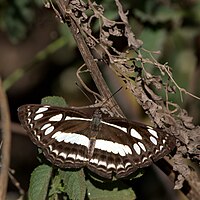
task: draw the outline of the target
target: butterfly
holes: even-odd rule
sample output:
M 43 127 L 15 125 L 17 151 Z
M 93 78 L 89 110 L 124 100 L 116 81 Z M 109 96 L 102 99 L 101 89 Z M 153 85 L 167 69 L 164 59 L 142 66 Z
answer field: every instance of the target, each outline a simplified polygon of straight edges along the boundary
M 174 136 L 159 129 L 123 118 L 112 117 L 103 114 L 100 108 L 95 108 L 95 111 L 91 114 L 81 109 L 69 108 L 71 107 L 65 108 L 53 106 L 37 104 L 29 104 L 18 107 L 18 114 L 19 120 L 33 142 L 40 148 L 41 148 L 46 158 L 53 164 L 63 168 L 73 168 L 73 169 L 85 167 L 103 178 L 111 179 L 114 175 L 117 178 L 122 178 L 127 176 L 134 172 L 139 168 L 147 167 L 171 152 L 175 146 L 175 140 Z M 91 111 L 91 107 L 86 110 Z

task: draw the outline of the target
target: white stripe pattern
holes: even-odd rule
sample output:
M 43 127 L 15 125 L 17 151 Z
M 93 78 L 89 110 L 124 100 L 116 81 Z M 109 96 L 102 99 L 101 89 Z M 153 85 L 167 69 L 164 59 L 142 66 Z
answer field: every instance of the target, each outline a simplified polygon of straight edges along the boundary
M 156 131 L 152 129 L 147 129 L 149 133 L 153 135 L 154 137 L 158 138 L 158 135 Z
M 146 149 L 143 143 L 139 142 L 138 143 L 138 144 L 143 151 L 146 152 Z
M 91 163 L 98 164 L 98 159 L 94 158 L 96 159 L 90 159 L 89 163 L 90 162 Z
M 63 116 L 63 114 L 59 113 L 61 114 L 58 114 L 54 116 L 53 116 L 48 120 L 51 121 L 61 121 L 61 120 Z
M 109 163 L 107 166 L 108 169 L 112 168 L 115 169 L 116 168 L 114 164 L 113 163 Z
M 42 107 L 38 109 L 35 113 L 37 114 L 48 110 L 48 107 Z
M 131 136 L 136 138 L 142 140 L 142 136 L 140 135 L 138 131 L 136 131 L 133 127 L 130 132 Z
M 151 142 L 155 145 L 157 145 L 157 140 L 152 136 L 150 136 L 150 138 Z
M 83 135 L 78 134 L 74 133 L 67 133 L 59 131 L 56 132 L 56 134 L 55 132 L 53 136 L 52 134 L 52 138 L 56 138 L 54 139 L 57 140 L 59 142 L 64 141 L 66 143 L 81 145 L 86 146 L 88 148 L 89 148 L 89 144 L 90 142 L 89 138 Z
M 41 127 L 41 130 L 43 130 L 48 128 L 52 125 L 49 123 L 45 124 Z
M 122 156 L 126 156 L 128 154 L 132 154 L 132 152 L 129 146 L 127 145 L 120 144 L 115 142 L 103 140 L 101 139 L 97 139 L 95 144 L 95 148 L 105 151 L 114 153 L 115 154 L 120 154 Z
M 91 121 L 93 120 L 88 118 L 74 117 L 66 116 L 65 120 L 78 120 L 87 121 Z
M 65 160 L 67 158 L 67 154 L 63 152 L 62 152 L 58 155 L 64 158 Z
M 37 114 L 34 118 L 34 120 L 42 119 L 41 118 L 45 115 L 41 113 L 39 114 Z
M 133 146 L 134 149 L 139 156 L 141 153 L 141 149 L 137 143 L 136 142 Z
M 51 133 L 54 129 L 54 126 L 51 126 L 45 130 L 44 134 L 47 135 Z
M 127 128 L 123 127 L 113 124 L 103 121 L 101 121 L 101 123 L 107 125 L 121 130 L 126 133 L 127 133 Z

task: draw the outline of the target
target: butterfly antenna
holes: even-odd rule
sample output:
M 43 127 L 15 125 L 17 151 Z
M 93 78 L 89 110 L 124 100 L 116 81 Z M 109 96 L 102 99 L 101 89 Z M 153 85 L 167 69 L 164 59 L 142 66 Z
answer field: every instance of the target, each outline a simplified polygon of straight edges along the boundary
M 111 96 L 112 97 L 120 91 L 123 87 L 122 85 L 118 90 L 114 92 Z M 110 99 L 110 98 L 109 97 L 109 99 Z
M 112 112 L 112 108 L 118 105 L 116 104 L 115 104 L 111 106 L 111 104 L 109 107 L 109 104 L 108 100 L 110 99 L 117 93 L 122 89 L 122 85 L 118 90 L 114 92 L 111 96 L 106 99 L 102 101 L 102 103 L 100 107 L 103 108 L 103 105 L 107 103 L 108 103 L 107 107 L 106 105 L 106 110 L 102 112 L 106 113 L 107 111 L 107 114 L 111 115 L 109 116 L 114 116 L 114 114 Z M 122 117 L 122 115 L 118 113 L 119 116 Z
M 105 100 L 104 101 L 102 104 L 102 106 L 110 99 L 116 94 L 124 87 L 122 86 L 117 90 L 109 97 Z M 112 106 L 115 107 L 117 105 Z

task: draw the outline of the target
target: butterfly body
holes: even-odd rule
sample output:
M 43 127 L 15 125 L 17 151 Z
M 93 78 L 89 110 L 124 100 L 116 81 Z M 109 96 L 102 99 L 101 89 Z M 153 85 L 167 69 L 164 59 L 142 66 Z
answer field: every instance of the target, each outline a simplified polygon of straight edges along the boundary
M 136 122 L 128 121 L 127 119 L 121 118 L 108 117 L 103 115 L 100 109 L 96 109 L 92 115 L 77 109 L 69 108 L 63 108 L 45 105 L 39 105 L 31 104 L 21 106 L 18 110 L 18 115 L 21 123 L 34 143 L 43 150 L 44 154 L 49 161 L 62 168 L 77 168 L 86 167 L 95 173 L 105 178 L 112 178 L 113 173 L 117 179 L 127 176 L 139 168 L 148 166 L 170 152 L 175 147 L 175 140 L 173 136 L 166 133 L 159 129 L 155 129 L 151 127 Z

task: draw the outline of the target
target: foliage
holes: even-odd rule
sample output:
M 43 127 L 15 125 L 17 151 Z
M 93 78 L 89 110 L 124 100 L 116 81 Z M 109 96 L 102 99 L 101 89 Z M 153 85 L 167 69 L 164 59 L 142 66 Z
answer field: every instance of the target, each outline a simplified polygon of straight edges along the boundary
M 46 198 L 47 193 L 50 179 L 51 179 L 52 172 L 52 168 L 47 165 L 40 165 L 35 169 L 31 175 L 30 184 L 28 194 L 29 200 L 36 200 L 40 199 L 41 200 L 45 200 Z
M 17 43 L 27 37 L 27 34 L 32 25 L 35 18 L 35 9 L 33 9 L 37 6 L 41 7 L 42 6 L 42 2 L 37 0 L 32 1 L 28 0 L 23 0 L 17 1 L 19 0 L 8 1 L 4 0 L 6 1 L 1 1 L 0 4 L 3 7 L 0 10 L 1 15 L 0 16 L 0 27 L 5 31 L 6 31 L 9 37 L 12 41 L 12 42 Z

